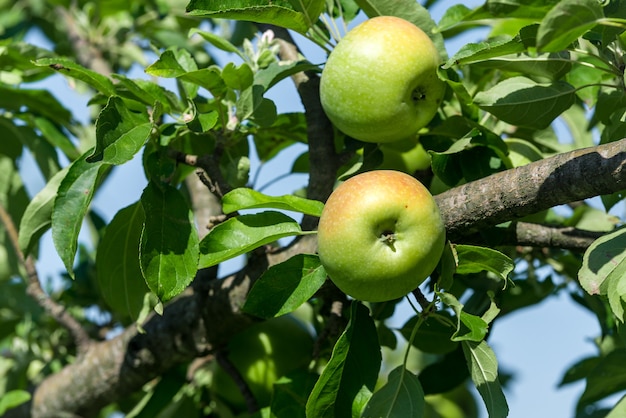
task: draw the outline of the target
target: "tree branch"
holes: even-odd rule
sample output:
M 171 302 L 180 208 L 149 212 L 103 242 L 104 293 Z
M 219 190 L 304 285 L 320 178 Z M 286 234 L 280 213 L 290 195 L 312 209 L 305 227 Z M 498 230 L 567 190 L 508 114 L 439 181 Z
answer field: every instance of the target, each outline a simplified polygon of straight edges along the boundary
M 602 232 L 584 230 L 572 227 L 551 227 L 537 224 L 522 222 L 516 222 L 505 235 L 504 244 L 538 247 L 557 248 L 578 251 L 584 251 L 598 238 L 606 233 Z M 511 237 L 510 242 L 506 237 Z
M 561 154 L 520 167 L 495 174 L 449 190 L 435 197 L 444 219 L 448 236 L 453 240 L 472 234 L 483 228 L 539 212 L 561 204 L 585 199 L 626 189 L 626 138 L 615 142 Z
M 333 190 L 337 171 L 341 165 L 341 160 L 335 150 L 334 137 L 334 128 L 323 110 L 320 100 L 319 90 L 320 78 L 316 72 L 301 72 L 291 76 L 293 80 L 305 109 L 309 150 L 310 172 L 307 193 L 308 198 L 322 201 L 326 200 Z M 291 61 L 297 61 L 301 59 L 300 53 L 292 37 L 286 29 L 270 25 L 260 25 L 261 30 L 272 30 L 280 43 L 280 59 Z M 302 223 L 305 229 L 313 229 L 317 224 L 317 217 L 305 216 Z
M 42 288 L 34 261 L 31 256 L 25 257 L 19 246 L 18 237 L 18 232 L 12 219 L 2 203 L 0 203 L 0 221 L 4 226 L 12 246 L 19 260 L 26 270 L 27 282 L 27 293 L 53 318 L 70 332 L 76 345 L 79 354 L 83 354 L 92 342 L 86 331 L 78 321 L 66 311 L 64 307 L 58 304 L 46 294 Z

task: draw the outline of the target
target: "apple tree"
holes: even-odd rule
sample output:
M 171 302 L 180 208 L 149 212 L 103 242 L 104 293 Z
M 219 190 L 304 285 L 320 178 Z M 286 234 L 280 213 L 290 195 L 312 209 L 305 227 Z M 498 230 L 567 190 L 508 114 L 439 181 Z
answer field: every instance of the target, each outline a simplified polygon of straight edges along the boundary
M 618 215 L 626 185 L 626 98 L 625 91 L 626 3 L 621 0 L 489 0 L 475 7 L 436 0 L 366 0 L 106 1 L 1 1 L 0 7 L 0 415 L 11 417 L 111 416 L 148 417 L 476 417 L 482 409 L 492 418 L 507 416 L 506 383 L 489 340 L 492 325 L 505 316 L 563 292 L 598 318 L 597 354 L 563 367 L 563 384 L 583 380 L 587 386 L 574 407 L 579 416 L 624 417 L 626 400 L 613 396 L 626 390 L 625 306 L 626 302 L 626 236 Z M 369 302 L 347 296 L 329 278 L 317 254 L 316 227 L 328 196 L 346 179 L 382 168 L 405 171 L 430 189 L 447 230 L 444 251 L 426 282 L 399 299 Z M 431 118 L 419 131 L 385 144 L 350 137 L 330 121 L 320 101 L 320 79 L 326 58 L 355 24 L 382 15 L 399 17 L 422 29 L 436 47 L 423 59 L 438 59 L 435 80 L 445 88 Z M 109 215 L 99 213 L 92 203 L 118 172 L 137 160 L 143 189 Z M 265 194 L 255 175 L 278 161 L 292 174 L 306 177 L 306 187 Z M 42 276 L 43 242 L 50 239 L 65 269 L 50 280 Z M 88 115 L 81 118 L 58 89 L 59 81 L 88 97 Z M 402 65 L 403 55 L 391 48 L 377 60 L 376 80 Z M 280 112 L 273 92 L 290 88 L 299 98 L 302 111 Z M 355 93 L 377 88 L 371 75 L 348 87 Z M 364 100 L 358 108 L 373 115 L 386 110 L 375 100 Z M 449 40 L 469 40 L 456 51 L 448 51 Z M 446 9 L 436 23 L 429 11 L 437 7 Z M 355 240 L 337 252 L 348 252 L 364 243 Z M 392 327 L 389 319 L 400 315 L 404 326 Z M 222 272 L 233 259 L 239 263 L 234 272 Z M 288 162 L 282 160 L 290 149 L 300 153 Z M 33 176 L 44 180 L 33 190 Z

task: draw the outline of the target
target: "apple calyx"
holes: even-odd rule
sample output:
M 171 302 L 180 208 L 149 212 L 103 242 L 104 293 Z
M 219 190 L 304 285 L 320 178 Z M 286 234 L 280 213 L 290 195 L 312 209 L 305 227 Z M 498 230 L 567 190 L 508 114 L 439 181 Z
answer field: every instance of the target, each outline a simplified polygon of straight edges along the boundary
M 411 97 L 414 103 L 418 103 L 418 102 L 423 100 L 426 99 L 426 90 L 424 87 L 420 86 L 415 88 L 412 92 L 412 93 Z
M 379 240 L 380 241 L 388 245 L 394 253 L 396 250 L 395 245 L 394 245 L 397 239 L 394 232 L 389 230 L 386 230 L 381 233 Z

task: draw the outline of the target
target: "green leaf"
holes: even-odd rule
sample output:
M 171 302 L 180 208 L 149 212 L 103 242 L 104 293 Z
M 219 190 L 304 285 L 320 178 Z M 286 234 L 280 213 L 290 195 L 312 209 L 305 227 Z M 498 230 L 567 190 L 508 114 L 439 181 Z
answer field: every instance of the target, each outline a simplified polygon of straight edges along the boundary
M 170 78 L 178 77 L 188 72 L 188 68 L 183 67 L 179 61 L 177 55 L 177 51 L 170 49 L 168 49 L 161 54 L 158 60 L 146 68 L 145 71 L 147 74 L 159 77 Z M 198 68 L 193 68 L 194 70 Z
M 382 359 L 375 324 L 369 313 L 368 308 L 358 302 L 354 301 L 351 307 L 351 318 L 349 324 L 336 343 L 331 357 L 309 397 L 306 407 L 307 417 L 328 418 L 358 416 L 363 402 L 363 398 L 367 398 L 373 390 L 377 380 Z
M 72 113 L 60 104 L 60 102 L 48 90 L 32 89 L 16 89 L 0 85 L 0 108 L 13 111 L 17 114 L 24 113 L 25 108 L 33 114 L 44 117 L 49 120 L 64 126 L 70 126 L 72 123 Z
M 456 273 L 461 275 L 486 271 L 493 273 L 502 280 L 507 280 L 508 276 L 513 270 L 515 266 L 513 260 L 504 254 L 496 250 L 490 248 L 468 245 L 455 245 L 455 249 L 458 262 Z
M 445 312 L 428 315 L 418 329 L 411 344 L 424 353 L 443 354 L 453 351 L 458 347 L 458 342 L 452 339 L 454 335 L 459 331 L 453 326 L 454 320 L 451 315 Z M 413 316 L 401 327 L 400 332 L 408 342 L 418 320 L 418 316 Z
M 307 199 L 292 195 L 276 196 L 269 196 L 249 188 L 237 188 L 226 194 L 222 200 L 223 210 L 226 214 L 245 209 L 267 208 L 293 211 L 319 217 L 324 207 L 323 203 L 319 201 Z
M 122 99 L 117 96 L 112 96 L 105 107 L 101 111 L 96 122 L 96 147 L 93 153 L 86 161 L 91 162 L 99 162 L 118 165 L 130 161 L 142 147 L 148 138 L 152 129 L 152 125 L 146 113 L 134 111 L 128 108 Z
M 248 295 L 243 308 L 244 312 L 266 319 L 286 314 L 295 310 L 313 296 L 326 280 L 326 273 L 319 260 L 318 255 L 298 254 L 279 264 L 270 267 L 254 284 Z
M 260 160 L 266 162 L 275 157 L 281 151 L 296 142 L 307 143 L 307 129 L 305 117 L 303 113 L 280 113 L 272 125 L 253 130 L 252 133 L 256 150 Z
M 616 317 L 622 321 L 626 319 L 624 315 L 626 300 L 626 228 L 621 228 L 594 241 L 584 253 L 582 266 L 578 273 L 579 282 L 585 291 L 590 294 L 599 294 L 608 296 L 610 306 Z
M 79 157 L 80 154 L 76 147 L 72 142 L 65 134 L 61 132 L 57 124 L 43 117 L 33 117 L 34 127 L 40 131 L 42 135 L 53 147 L 58 148 L 72 161 Z
M 86 68 L 69 59 L 63 58 L 44 58 L 34 61 L 35 65 L 40 66 L 48 66 L 53 69 L 64 75 L 81 81 L 87 84 L 99 92 L 107 96 L 116 95 L 115 88 L 113 83 L 108 77 Z
M 29 254 L 37 243 L 42 235 L 50 228 L 52 223 L 51 219 L 54 206 L 54 202 L 61 182 L 65 177 L 69 168 L 69 166 L 54 175 L 50 180 L 33 198 L 28 205 L 24 213 L 20 222 L 18 243 L 25 256 Z
M 52 236 L 54 245 L 66 268 L 70 277 L 74 278 L 73 268 L 78 242 L 78 235 L 96 188 L 96 184 L 102 165 L 98 163 L 90 163 L 86 161 L 87 155 L 92 152 L 88 152 L 72 163 L 59 186 L 55 200 L 52 215 Z
M 462 346 L 472 381 L 473 381 L 485 404 L 490 418 L 504 418 L 508 416 L 509 410 L 505 397 L 498 379 L 498 369 L 497 360 L 493 351 L 485 341 L 478 342 L 472 341 L 463 341 Z
M 5 412 L 27 402 L 31 399 L 31 395 L 29 392 L 22 390 L 12 390 L 3 394 L 3 395 L 0 399 L 0 416 L 4 415 Z
M 221 75 L 226 85 L 232 89 L 242 91 L 251 86 L 254 80 L 254 75 L 252 70 L 246 62 L 237 67 L 234 63 L 230 62 L 223 67 Z
M 216 34 L 212 32 L 204 31 L 197 28 L 192 28 L 189 33 L 189 36 L 196 34 L 200 35 L 203 39 L 209 42 L 214 46 L 224 51 L 238 55 L 241 59 L 246 59 L 245 55 L 234 45 L 228 41 L 223 37 Z
M 177 95 L 152 81 L 139 79 L 130 79 L 122 75 L 115 74 L 111 76 L 119 81 L 116 87 L 117 95 L 134 100 L 148 106 L 154 106 L 157 102 L 163 105 L 165 112 L 182 111 L 182 107 Z
M 586 379 L 593 369 L 598 365 L 602 358 L 593 356 L 595 357 L 587 357 L 582 359 L 578 361 L 567 370 L 558 386 L 562 386 L 574 382 L 581 380 Z
M 523 53 L 526 49 L 519 36 L 511 38 L 495 38 L 486 40 L 479 43 L 469 43 L 460 48 L 458 52 L 451 58 L 447 61 L 443 67 L 445 69 L 449 68 L 455 65 L 465 65 L 473 63 L 486 61 L 511 54 Z
M 537 34 L 537 46 L 540 51 L 549 52 L 557 52 L 565 49 L 571 44 L 601 21 L 604 17 L 603 9 L 601 3 L 596 0 L 564 0 L 558 3 L 546 15 L 541 22 Z
M 287 28 L 303 34 L 316 22 L 324 7 L 324 0 L 313 0 L 297 2 L 298 8 L 293 6 L 294 1 L 276 0 L 270 2 L 258 0 L 239 0 L 228 2 L 228 4 L 216 2 L 209 0 L 191 0 L 186 9 L 189 15 L 216 18 L 251 21 L 259 23 L 268 23 Z
M 477 63 L 477 66 L 497 69 L 503 72 L 514 73 L 521 73 L 527 76 L 533 76 L 546 81 L 553 81 L 558 80 L 571 70 L 572 64 L 570 56 L 568 52 L 560 52 L 558 53 L 543 54 L 532 56 L 524 53 L 518 54 L 501 56 Z
M 552 83 L 537 83 L 526 77 L 519 76 L 507 79 L 503 81 L 486 91 L 482 91 L 476 94 L 474 101 L 480 108 L 489 112 L 500 119 L 508 123 L 522 127 L 527 127 L 533 129 L 543 129 L 549 126 L 551 122 L 574 103 L 576 98 L 575 89 L 567 83 L 560 81 Z
M 142 205 L 138 202 L 118 211 L 106 228 L 105 233 L 99 244 L 96 259 L 97 279 L 102 296 L 113 311 L 123 316 L 128 316 L 134 320 L 138 318 L 143 306 L 144 296 L 149 290 L 142 275 L 139 261 L 141 236 L 145 217 Z
M 145 221 L 141 237 L 140 255 L 141 271 L 149 288 L 163 303 L 182 292 L 193 279 L 198 268 L 198 237 L 193 220 L 193 215 L 189 209 L 186 201 L 179 190 L 169 185 L 149 182 L 141 197 L 141 201 L 145 215 Z
M 603 295 L 607 294 L 608 282 L 615 273 L 619 274 L 622 268 L 621 266 L 626 258 L 626 228 L 621 228 L 609 234 L 604 235 L 593 242 L 585 252 L 582 266 L 578 274 L 578 278 L 582 287 L 590 294 L 599 294 Z
M 319 72 L 320 70 L 319 66 L 310 63 L 306 61 L 286 62 L 277 61 L 272 63 L 265 68 L 258 70 L 254 76 L 254 84 L 262 86 L 265 92 L 282 80 L 296 73 L 304 71 L 314 71 Z
M 273 242 L 281 238 L 292 236 L 302 235 L 303 233 L 298 223 L 290 217 L 279 212 L 267 211 L 261 213 L 237 216 L 229 219 L 213 228 L 200 243 L 200 258 L 199 267 L 204 268 L 216 265 L 231 258 L 244 254 L 256 248 Z
M 468 341 L 481 342 L 485 337 L 488 330 L 488 324 L 484 319 L 468 313 L 463 310 L 464 305 L 460 303 L 456 297 L 449 293 L 441 292 L 438 294 L 442 302 L 453 309 L 457 317 L 457 328 L 451 338 L 452 341 Z
M 314 386 L 319 377 L 317 374 L 307 371 L 299 370 L 279 379 L 274 385 L 274 390 L 271 401 L 271 418 L 306 418 L 305 411 L 306 401 Z
M 578 408 L 580 408 L 603 399 L 608 396 L 626 389 L 626 349 L 623 348 L 612 351 L 600 360 L 587 376 L 586 387 L 579 400 Z
M 373 394 L 360 418 L 401 417 L 423 417 L 425 407 L 424 392 L 417 377 L 403 366 L 399 366 L 391 371 L 386 384 Z
M 420 372 L 418 376 L 425 394 L 438 394 L 448 392 L 466 382 L 469 376 L 469 372 L 461 343 L 455 350 L 442 356 L 438 356 L 438 359 L 424 367 Z

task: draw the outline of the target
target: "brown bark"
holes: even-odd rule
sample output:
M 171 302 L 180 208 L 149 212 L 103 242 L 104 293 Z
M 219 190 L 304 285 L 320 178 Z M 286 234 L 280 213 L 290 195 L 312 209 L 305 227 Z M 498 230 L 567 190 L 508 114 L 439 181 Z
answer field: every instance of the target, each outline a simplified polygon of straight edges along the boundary
M 558 205 L 581 200 L 626 189 L 626 138 L 615 142 L 561 154 L 537 162 L 489 176 L 463 185 L 447 191 L 435 197 L 444 217 L 448 235 L 453 240 L 473 233 L 484 227 L 496 225 L 506 221 L 513 220 L 551 208 Z

